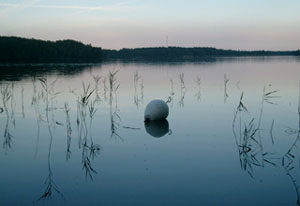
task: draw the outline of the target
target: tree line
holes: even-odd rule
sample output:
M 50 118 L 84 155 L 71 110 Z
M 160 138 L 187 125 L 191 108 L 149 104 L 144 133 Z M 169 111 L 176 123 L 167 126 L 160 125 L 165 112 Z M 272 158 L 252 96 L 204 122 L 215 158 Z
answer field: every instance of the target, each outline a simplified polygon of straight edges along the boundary
M 81 43 L 73 40 L 47 41 L 33 39 L 29 39 L 17 37 L 0 37 L 0 63 L 80 63 L 97 63 L 106 60 L 113 60 L 136 61 L 142 60 L 161 61 L 183 61 L 187 60 L 194 61 L 209 60 L 218 57 L 228 57 L 251 56 L 300 56 L 300 50 L 290 51 L 267 51 L 263 50 L 257 51 L 228 50 L 205 47 L 195 47 L 191 48 L 177 47 L 164 47 L 138 48 L 130 49 L 126 48 L 119 50 L 106 50 Z
M 83 43 L 72 40 L 51 41 L 47 41 L 32 39 L 28 39 L 16 37 L 0 37 L 0 63 L 81 63 L 102 62 L 102 49 L 93 47 L 90 45 L 84 45 Z
M 118 51 L 116 50 L 103 50 L 104 59 L 110 59 L 133 60 L 177 60 L 181 61 L 182 60 L 209 60 L 210 58 L 223 57 L 231 57 L 254 56 L 300 56 L 300 50 L 292 51 L 264 51 L 266 50 L 255 51 L 228 50 L 206 47 L 195 47 L 191 48 L 175 47 L 157 47 L 155 48 L 144 48 L 126 49 L 122 49 Z

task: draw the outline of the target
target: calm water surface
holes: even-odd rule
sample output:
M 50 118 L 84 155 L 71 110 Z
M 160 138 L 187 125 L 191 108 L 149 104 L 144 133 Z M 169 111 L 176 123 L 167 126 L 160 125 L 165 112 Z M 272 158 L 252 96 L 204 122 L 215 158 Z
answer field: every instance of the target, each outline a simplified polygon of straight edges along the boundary
M 0 142 L 0 205 L 187 205 L 296 205 L 300 203 L 299 99 L 300 60 L 292 57 L 271 58 L 236 58 L 204 63 L 147 64 L 143 63 L 110 63 L 78 69 L 65 67 L 51 70 L 43 67 L 24 68 L 11 70 L 2 69 L 0 81 Z M 144 124 L 143 113 L 146 105 L 153 99 L 166 100 L 171 97 L 169 105 L 170 113 L 166 121 Z M 29 68 L 36 72 L 24 74 Z

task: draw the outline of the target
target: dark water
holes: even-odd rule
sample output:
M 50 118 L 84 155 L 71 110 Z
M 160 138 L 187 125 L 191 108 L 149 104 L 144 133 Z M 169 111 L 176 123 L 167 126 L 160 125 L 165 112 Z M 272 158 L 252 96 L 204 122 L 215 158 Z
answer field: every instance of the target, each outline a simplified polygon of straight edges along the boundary
M 1 69 L 0 118 L 0 166 L 0 205 L 201 205 L 297 205 L 300 201 L 299 98 L 300 60 L 290 57 L 270 58 L 233 58 L 215 62 L 203 63 L 146 64 L 142 63 L 114 63 L 82 67 L 77 65 L 50 68 L 46 66 Z M 173 99 L 169 104 L 170 114 L 166 121 L 143 124 L 143 114 L 146 104 L 153 99 L 167 100 L 169 96 Z M 29 68 L 34 72 L 27 72 Z

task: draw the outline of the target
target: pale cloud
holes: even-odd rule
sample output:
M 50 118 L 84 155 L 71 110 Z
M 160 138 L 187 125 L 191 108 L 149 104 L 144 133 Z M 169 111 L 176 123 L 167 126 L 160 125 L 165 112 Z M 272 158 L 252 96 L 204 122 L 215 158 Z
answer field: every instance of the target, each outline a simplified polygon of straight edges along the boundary
M 0 7 L 4 7 L 4 8 L 0 10 L 0 17 L 4 17 L 14 13 L 17 12 L 18 12 L 26 8 L 27 7 L 21 6 L 8 6 L 13 4 L 5 3 L 0 3 Z M 20 5 L 34 5 L 40 2 L 40 0 L 24 0 L 22 4 L 17 4 Z
M 143 8 L 144 6 L 143 7 L 130 5 L 130 2 L 121 2 L 113 5 L 107 6 L 88 6 L 68 5 L 54 5 L 36 4 L 36 0 L 35 3 L 26 3 L 20 4 L 14 3 L 0 3 L 0 7 L 13 8 L 35 8 L 54 9 L 71 9 L 75 10 L 92 11 L 128 11 L 134 9 Z

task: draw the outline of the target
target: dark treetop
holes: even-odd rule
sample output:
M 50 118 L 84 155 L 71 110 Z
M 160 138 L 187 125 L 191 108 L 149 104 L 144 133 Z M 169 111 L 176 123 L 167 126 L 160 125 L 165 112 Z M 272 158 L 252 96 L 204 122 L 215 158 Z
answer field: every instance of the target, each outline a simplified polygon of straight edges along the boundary
M 84 45 L 83 43 L 72 40 L 65 40 L 53 42 L 51 41 L 45 41 L 33 39 L 28 39 L 16 37 L 0 37 L 0 63 L 81 63 L 102 62 L 102 49 L 93 47 L 90 45 Z

